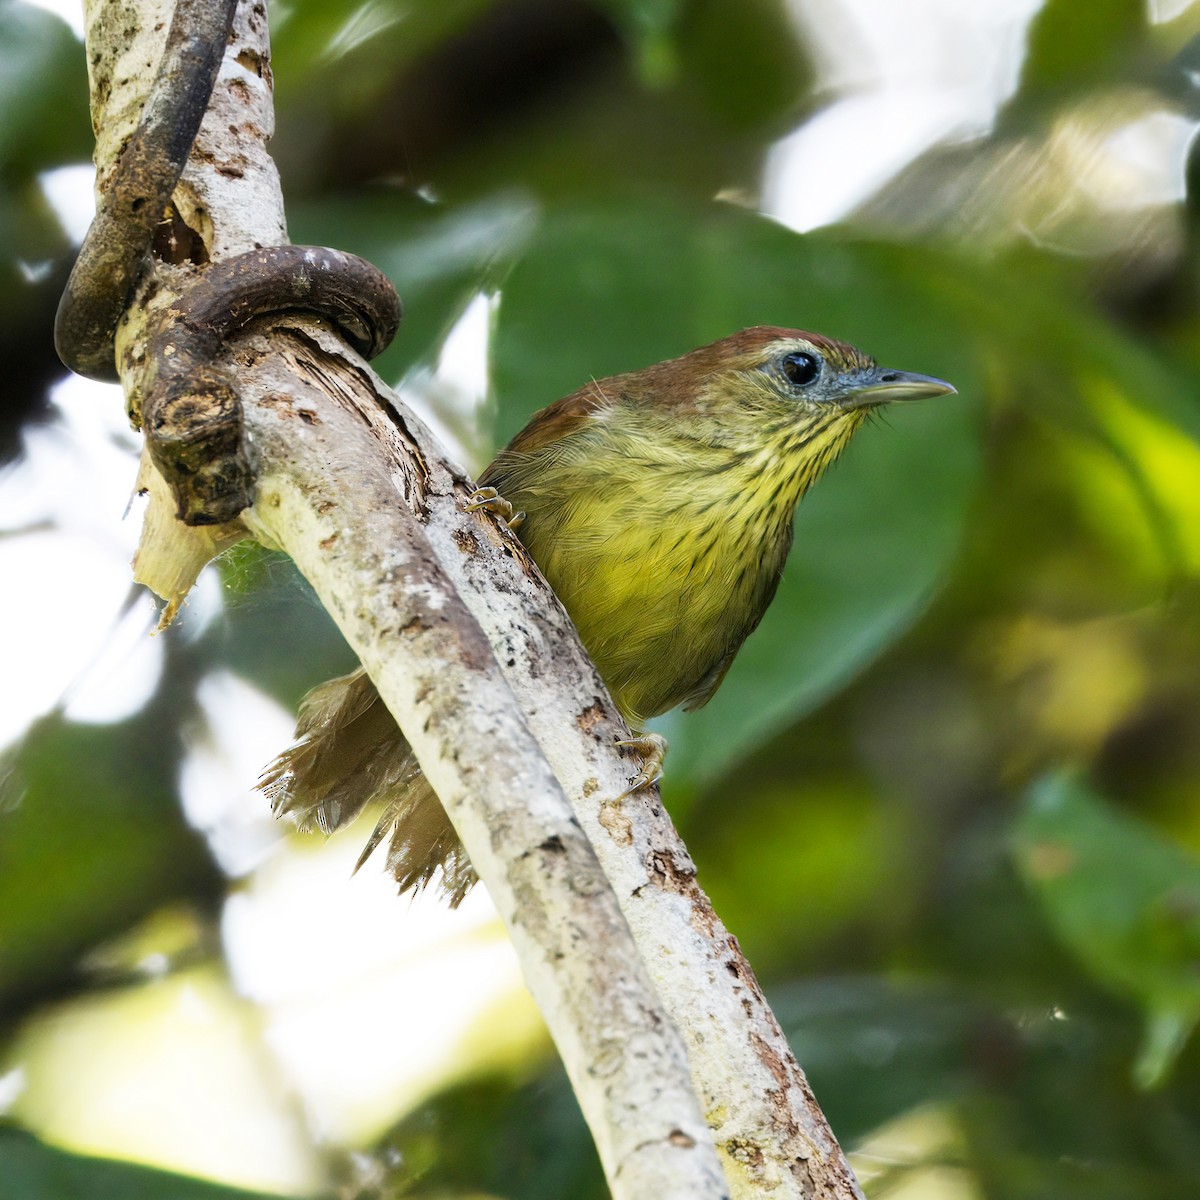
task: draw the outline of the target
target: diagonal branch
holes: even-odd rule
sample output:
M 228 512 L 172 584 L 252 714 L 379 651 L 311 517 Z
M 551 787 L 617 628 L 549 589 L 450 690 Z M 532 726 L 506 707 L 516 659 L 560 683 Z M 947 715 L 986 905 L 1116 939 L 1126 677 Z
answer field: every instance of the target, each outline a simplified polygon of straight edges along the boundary
M 238 391 L 221 399 L 222 421 L 233 411 L 244 419 L 243 444 L 257 476 L 255 506 L 242 517 L 264 537 L 292 553 L 371 671 L 440 794 L 509 928 L 528 983 L 546 1018 L 591 1126 L 614 1196 L 718 1197 L 727 1194 L 708 1131 L 691 1085 L 682 1040 L 662 1009 L 610 887 L 555 777 L 519 713 L 487 640 L 430 548 L 425 526 L 433 497 L 421 480 L 422 466 L 399 437 L 385 438 L 360 415 L 380 407 L 375 381 L 351 349 L 314 318 L 287 314 L 296 331 L 237 337 L 195 370 Z M 254 204 L 206 170 L 231 150 L 222 133 L 236 123 L 215 110 L 233 103 L 243 131 L 255 99 L 269 116 L 269 90 L 246 77 L 245 61 L 266 63 L 265 8 L 257 3 L 240 6 L 233 47 L 206 122 L 210 143 L 199 142 L 174 207 L 183 222 L 202 213 L 210 230 L 237 228 L 240 239 L 269 239 L 283 219 L 277 187 L 260 188 Z M 187 315 L 186 302 L 171 310 L 165 296 L 175 289 L 195 297 L 188 273 L 148 264 L 121 328 L 117 360 L 135 413 L 163 377 L 173 377 L 182 351 L 160 336 L 163 314 Z M 130 38 L 128 5 L 98 2 L 89 9 L 89 61 L 103 68 L 132 49 L 154 61 L 153 32 L 169 23 L 142 5 L 140 37 Z M 162 517 L 166 489 L 156 480 L 150 494 L 156 513 L 141 553 L 141 569 L 171 561 L 181 526 Z M 205 348 L 209 321 L 201 321 L 183 359 Z M 171 389 L 191 404 L 188 362 Z M 458 503 L 454 490 L 439 499 L 442 510 Z M 258 229 L 246 214 L 268 214 Z M 245 253 L 233 263 L 252 265 Z
M 860 1198 L 861 1194 L 743 957 L 696 884 L 691 862 L 652 791 L 618 800 L 629 779 L 611 744 L 626 732 L 563 612 L 514 538 L 487 518 L 461 511 L 468 484 L 422 427 L 326 326 L 293 315 L 235 338 L 215 357 L 237 376 L 257 481 L 256 506 L 243 516 L 257 534 L 290 552 L 339 623 L 407 735 L 504 917 L 596 1137 L 614 1196 L 719 1196 L 726 1193 L 712 1150 L 714 1136 L 732 1196 Z M 230 48 L 192 157 L 172 203 L 214 261 L 283 240 L 282 202 L 265 143 L 272 130 L 265 5 L 241 3 Z M 104 161 L 130 132 L 147 66 L 157 60 L 168 3 L 142 3 L 137 36 L 112 18 L 130 7 L 115 0 L 89 0 L 89 63 L 110 86 L 94 103 Z M 195 531 L 179 525 L 162 478 L 142 464 L 152 503 L 138 563 L 139 576 L 175 604 L 209 554 L 243 531 L 237 523 Z M 139 288 L 118 334 L 118 363 L 134 406 L 149 386 L 155 316 L 196 272 L 159 263 Z M 690 1079 L 677 1027 L 688 1045 Z

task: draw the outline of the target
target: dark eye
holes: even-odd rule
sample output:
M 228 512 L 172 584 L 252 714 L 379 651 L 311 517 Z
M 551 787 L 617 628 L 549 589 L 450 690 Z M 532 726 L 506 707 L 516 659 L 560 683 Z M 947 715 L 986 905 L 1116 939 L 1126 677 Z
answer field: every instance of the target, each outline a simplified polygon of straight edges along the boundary
M 790 383 L 797 386 L 804 386 L 812 383 L 819 376 L 821 368 L 821 362 L 814 354 L 803 352 L 792 352 L 783 356 L 781 360 L 781 370 Z

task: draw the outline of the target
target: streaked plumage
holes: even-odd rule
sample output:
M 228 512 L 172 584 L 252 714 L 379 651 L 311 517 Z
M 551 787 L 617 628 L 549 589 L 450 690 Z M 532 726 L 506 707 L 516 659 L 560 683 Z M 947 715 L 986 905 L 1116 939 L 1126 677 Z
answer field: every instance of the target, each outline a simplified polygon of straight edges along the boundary
M 952 387 L 927 377 L 885 370 L 853 346 L 801 331 L 756 326 L 644 370 L 598 380 L 536 414 L 479 478 L 525 515 L 518 534 L 568 611 L 623 715 L 634 725 L 680 704 L 691 710 L 705 704 L 772 599 L 791 544 L 794 507 L 858 429 L 870 408 L 892 400 L 949 393 Z M 327 828 L 343 823 L 369 799 L 389 799 L 389 807 L 367 851 L 391 831 L 390 864 L 402 887 L 428 882 L 438 865 L 445 865 L 444 887 L 456 903 L 472 878 L 446 817 L 422 778 L 396 763 L 407 749 L 393 723 L 389 750 L 378 750 L 378 727 L 391 722 L 361 672 L 315 689 L 320 700 L 303 708 L 297 743 L 268 768 L 264 784 L 276 807 Z

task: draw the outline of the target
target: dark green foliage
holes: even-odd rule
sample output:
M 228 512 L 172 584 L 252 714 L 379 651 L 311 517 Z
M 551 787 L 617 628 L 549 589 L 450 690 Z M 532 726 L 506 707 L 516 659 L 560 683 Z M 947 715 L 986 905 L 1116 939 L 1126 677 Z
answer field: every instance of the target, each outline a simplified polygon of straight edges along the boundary
M 1200 1017 L 1200 861 L 1141 823 L 1109 807 L 1069 773 L 1043 779 L 1031 790 L 1022 822 L 1018 825 L 1015 852 L 1021 872 L 1040 900 L 1057 934 L 1097 981 L 1138 1002 L 1146 1013 L 1146 1029 L 1134 1077 L 1147 1088 L 1162 1084 Z
M 481 290 L 495 301 L 488 414 L 495 422 L 463 439 L 482 461 L 538 408 L 593 377 L 637 368 L 749 324 L 800 325 L 858 343 L 886 364 L 951 379 L 960 396 L 894 410 L 859 436 L 800 509 L 795 552 L 773 606 L 708 708 L 662 722 L 672 744 L 664 793 L 717 907 L 755 964 L 837 1133 L 851 1149 L 906 1120 L 950 1132 L 917 1148 L 913 1167 L 947 1166 L 986 1200 L 1189 1200 L 1200 1195 L 1200 1046 L 1186 1034 L 1199 1012 L 1200 812 L 1200 314 L 1193 169 L 1186 201 L 1111 251 L 1101 237 L 1087 254 L 1024 230 L 1018 200 L 1039 184 L 1039 143 L 1107 110 L 1115 132 L 1159 103 L 1195 110 L 1193 16 L 1154 26 L 1142 0 L 1049 0 L 1032 23 L 1019 86 L 990 134 L 930 153 L 840 227 L 800 236 L 723 197 L 752 201 L 771 142 L 831 99 L 815 85 L 817 56 L 776 0 L 423 0 L 417 3 L 296 0 L 272 13 L 281 161 L 292 237 L 364 253 L 395 278 L 407 311 L 397 343 L 377 365 L 389 381 L 437 362 L 447 333 Z M 212 917 L 229 889 L 176 804 L 181 727 L 208 670 L 234 670 L 286 703 L 352 661 L 337 631 L 286 561 L 239 547 L 221 565 L 226 612 L 198 636 L 180 630 L 164 687 L 145 713 L 111 728 L 41 721 L 14 760 L 22 784 L 0 808 L 0 1003 L 6 1015 L 88 989 L 80 957 L 174 900 Z M 83 52 L 52 17 L 0 0 L 0 330 L 10 436 L 56 376 L 46 331 L 68 254 L 37 185 L 38 173 L 88 155 Z M 596 1158 L 560 1071 L 533 1069 L 459 1083 L 407 1115 L 376 1145 L 379 1182 L 344 1186 L 345 1197 L 602 1197 Z M 0 1196 L 233 1196 L 224 1190 L 62 1153 L 10 1131 L 0 1134 Z M 1073 203 L 1080 142 L 1052 202 Z M 880 1200 L 910 1176 L 898 1166 L 871 1187 Z
M 532 1200 L 548 1200 L 569 1195 L 574 1200 L 604 1200 L 608 1193 L 598 1159 L 567 1079 L 556 1065 L 534 1082 L 514 1086 L 511 1081 L 490 1079 L 448 1091 L 409 1116 L 375 1149 L 397 1163 L 396 1176 L 401 1196 L 432 1197 L 475 1192 L 513 1195 L 513 1180 L 521 1179 L 521 1195 Z
M 1070 89 L 1094 86 L 1120 77 L 1145 33 L 1147 6 L 1138 0 L 1098 0 L 1082 5 L 1073 0 L 1049 0 L 1031 25 L 1028 53 L 1022 72 L 1022 100 L 1041 94 L 1060 94 Z
M 0 1006 L 11 1013 L 37 995 L 69 992 L 79 984 L 77 961 L 85 950 L 124 931 L 166 903 L 179 900 L 216 900 L 223 884 L 199 837 L 181 821 L 175 783 L 180 742 L 163 736 L 169 701 L 162 695 L 163 707 L 114 726 L 73 725 L 54 715 L 39 721 L 22 744 L 0 760 Z

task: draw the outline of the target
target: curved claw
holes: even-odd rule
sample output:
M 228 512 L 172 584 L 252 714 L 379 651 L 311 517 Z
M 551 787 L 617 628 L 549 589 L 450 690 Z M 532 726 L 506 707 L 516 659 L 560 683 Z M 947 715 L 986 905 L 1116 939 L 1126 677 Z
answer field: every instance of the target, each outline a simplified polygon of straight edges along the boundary
M 476 489 L 465 504 L 464 509 L 469 512 L 484 510 L 490 512 L 501 518 L 511 530 L 516 530 L 527 516 L 525 512 L 514 512 L 512 504 L 501 496 L 496 488 L 488 486 Z
M 628 739 L 617 741 L 617 746 L 635 749 L 643 758 L 642 765 L 629 786 L 616 800 L 622 800 L 642 788 L 654 784 L 661 778 L 668 747 L 667 739 L 661 735 L 653 733 L 647 733 Z

